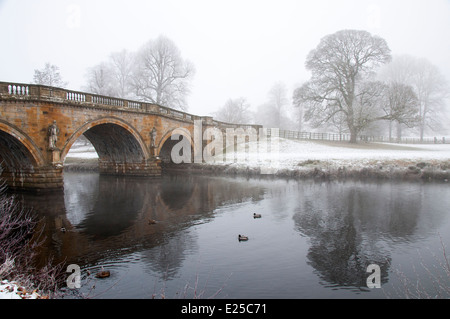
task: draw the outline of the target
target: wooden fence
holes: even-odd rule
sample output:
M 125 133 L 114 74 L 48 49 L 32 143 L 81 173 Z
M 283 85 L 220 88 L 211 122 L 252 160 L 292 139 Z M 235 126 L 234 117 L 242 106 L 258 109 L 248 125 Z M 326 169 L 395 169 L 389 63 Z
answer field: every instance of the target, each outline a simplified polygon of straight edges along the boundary
M 338 134 L 340 133 L 330 133 L 308 132 L 302 132 L 289 130 L 275 129 L 267 129 L 267 134 L 270 136 L 276 136 L 287 139 L 310 140 L 340 141 L 350 141 L 350 134 L 346 133 Z M 367 142 L 399 143 L 404 144 L 445 144 L 450 142 L 450 137 L 424 137 L 422 140 L 418 137 L 402 137 L 401 139 L 393 138 L 389 139 L 388 137 L 378 136 L 360 135 L 358 137 L 358 141 Z

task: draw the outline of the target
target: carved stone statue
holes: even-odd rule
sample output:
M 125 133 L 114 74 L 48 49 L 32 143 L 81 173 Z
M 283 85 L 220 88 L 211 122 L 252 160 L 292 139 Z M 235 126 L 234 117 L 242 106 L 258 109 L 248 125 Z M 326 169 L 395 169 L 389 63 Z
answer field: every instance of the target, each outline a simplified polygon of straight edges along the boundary
M 50 125 L 48 129 L 49 145 L 49 149 L 52 150 L 56 149 L 56 144 L 58 139 L 57 135 L 59 134 L 59 129 L 56 124 L 56 120 L 54 120 L 52 125 Z
M 156 143 L 156 136 L 157 132 L 154 126 L 153 128 L 150 134 L 151 134 L 151 147 L 155 147 Z

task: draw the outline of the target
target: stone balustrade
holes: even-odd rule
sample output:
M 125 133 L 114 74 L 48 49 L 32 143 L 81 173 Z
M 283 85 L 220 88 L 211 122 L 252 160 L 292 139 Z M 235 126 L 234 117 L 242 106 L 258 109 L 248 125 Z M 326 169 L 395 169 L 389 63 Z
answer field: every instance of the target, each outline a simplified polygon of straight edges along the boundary
M 232 124 L 214 120 L 208 116 L 198 116 L 156 104 L 131 100 L 105 96 L 53 87 L 42 85 L 4 82 L 0 82 L 0 95 L 4 98 L 8 96 L 12 98 L 23 99 L 53 100 L 51 99 L 63 100 L 71 104 L 86 106 L 114 108 L 130 111 L 141 112 L 156 114 L 185 121 L 192 122 L 195 120 L 201 120 L 205 121 L 209 124 L 224 128 L 250 128 L 259 129 L 261 125 L 236 124 Z

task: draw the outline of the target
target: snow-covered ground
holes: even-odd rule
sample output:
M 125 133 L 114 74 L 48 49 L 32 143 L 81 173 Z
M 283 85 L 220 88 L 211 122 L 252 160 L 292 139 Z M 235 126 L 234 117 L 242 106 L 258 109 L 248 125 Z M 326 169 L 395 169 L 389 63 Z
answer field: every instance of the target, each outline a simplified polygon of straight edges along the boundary
M 356 177 L 360 176 L 390 178 L 416 178 L 440 180 L 446 181 L 450 180 L 450 144 L 406 144 L 384 143 L 365 143 L 351 144 L 347 142 L 335 142 L 311 140 L 292 140 L 281 138 L 274 138 L 269 142 L 260 143 L 253 142 L 248 145 L 244 151 L 236 146 L 236 151 L 228 149 L 226 155 L 207 156 L 210 149 L 204 149 L 203 159 L 206 163 L 192 165 L 190 168 L 204 170 L 204 169 L 227 173 L 262 174 L 293 177 L 337 177 Z M 66 164 L 75 167 L 84 165 L 89 168 L 96 167 L 97 154 L 92 146 L 79 145 L 71 150 L 67 156 Z
M 450 166 L 450 144 L 414 144 L 362 143 L 354 145 L 346 143 L 307 141 L 280 139 L 275 139 L 274 144 L 278 151 L 266 152 L 264 146 L 262 151 L 255 151 L 255 147 L 252 152 L 237 152 L 233 154 L 227 154 L 226 161 L 222 160 L 223 156 L 216 157 L 208 163 L 217 166 L 224 165 L 229 168 L 242 169 L 257 169 L 264 173 L 272 174 L 281 171 L 285 172 L 290 170 L 301 171 L 311 170 L 316 168 L 332 170 L 347 167 L 355 170 L 364 168 L 390 165 L 400 167 L 406 167 L 425 161 L 429 165 L 448 161 Z M 240 159 L 234 162 L 232 158 Z
M 92 146 L 93 145 L 74 145 L 69 151 L 67 155 L 66 154 L 66 158 L 83 158 L 87 159 L 94 158 L 98 158 L 98 156 L 95 150 Z
M 364 160 L 411 159 L 409 160 L 425 159 L 437 159 L 441 160 L 450 159 L 450 144 L 403 144 L 381 143 L 361 143 L 354 145 L 345 142 L 341 143 L 297 140 L 290 140 L 276 137 L 272 143 L 274 145 L 278 144 L 279 152 L 267 152 L 260 147 L 257 151 L 246 156 L 245 162 L 251 165 L 259 164 L 262 161 L 279 161 L 286 165 L 295 164 L 299 161 L 312 160 L 352 160 L 350 161 Z M 71 148 L 66 158 L 99 158 L 92 146 L 86 145 Z M 215 163 L 219 164 L 222 160 L 217 157 Z M 236 153 L 236 156 L 244 156 L 242 153 Z M 253 146 L 258 147 L 255 143 Z
M 349 143 L 319 142 L 281 139 L 275 139 L 274 144 L 278 144 L 279 152 L 265 152 L 258 151 L 249 158 L 250 163 L 256 159 L 265 160 L 275 160 L 278 158 L 280 162 L 289 165 L 293 163 L 297 164 L 298 161 L 311 160 L 349 160 L 356 161 L 360 160 L 393 159 L 450 159 L 450 144 L 417 144 L 413 145 L 409 144 L 371 143 L 363 143 L 353 145 Z
M 0 283 L 0 299 L 41 299 L 42 297 L 35 291 L 29 292 L 23 287 L 17 283 L 13 281 L 14 282 L 10 282 L 6 280 L 1 280 Z
M 450 161 L 450 144 L 403 144 L 381 143 L 360 143 L 355 145 L 345 142 L 340 143 L 334 142 L 295 140 L 291 140 L 280 138 L 274 138 L 269 148 L 266 143 L 262 145 L 250 144 L 246 151 L 230 152 L 225 156 L 217 156 L 207 159 L 208 164 L 219 166 L 256 168 L 263 169 L 296 169 L 313 164 L 332 166 L 361 166 L 372 165 L 383 162 L 396 161 L 405 163 L 423 161 Z M 92 159 L 99 158 L 92 146 L 80 146 L 72 149 L 68 154 L 66 158 Z

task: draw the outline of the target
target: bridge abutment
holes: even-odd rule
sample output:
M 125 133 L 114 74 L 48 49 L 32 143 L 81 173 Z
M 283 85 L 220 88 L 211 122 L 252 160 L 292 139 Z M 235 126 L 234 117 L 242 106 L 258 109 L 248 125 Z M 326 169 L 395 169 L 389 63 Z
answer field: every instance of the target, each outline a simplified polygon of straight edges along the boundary
M 63 189 L 63 167 L 45 166 L 46 167 L 28 168 L 21 168 L 16 170 L 5 168 L 2 173 L 1 176 L 8 186 L 9 189 L 37 192 L 52 191 Z
M 99 160 L 99 170 L 100 174 L 107 175 L 118 175 L 137 176 L 141 176 L 156 177 L 161 175 L 161 161 L 157 159 L 151 159 L 153 160 L 144 161 L 140 163 L 129 163 L 106 161 Z

